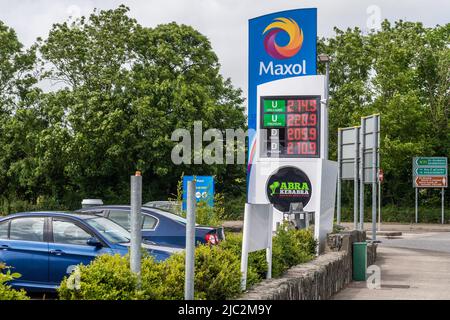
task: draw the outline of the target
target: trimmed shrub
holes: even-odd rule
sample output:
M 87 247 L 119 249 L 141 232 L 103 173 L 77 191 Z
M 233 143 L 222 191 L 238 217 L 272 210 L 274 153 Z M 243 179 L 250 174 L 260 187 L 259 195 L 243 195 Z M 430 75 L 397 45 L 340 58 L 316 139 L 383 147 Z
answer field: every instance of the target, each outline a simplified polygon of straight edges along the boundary
M 249 253 L 248 259 L 247 282 L 247 286 L 249 287 L 259 282 L 266 277 L 267 268 L 266 253 L 264 249 L 259 251 Z M 242 241 L 243 237 L 241 233 L 226 233 L 226 241 L 221 242 L 220 246 L 227 250 L 231 250 L 240 260 L 242 247 Z
M 182 300 L 184 296 L 185 257 L 184 252 L 173 255 L 163 262 L 157 262 L 147 254 L 143 254 L 141 273 L 141 285 L 138 286 L 137 277 L 130 271 L 128 255 L 124 257 L 119 256 L 103 255 L 98 257 L 87 266 L 80 265 L 71 276 L 63 280 L 58 292 L 61 299 L 77 299 L 120 300 L 139 299 Z M 227 234 L 226 239 L 219 246 L 199 245 L 195 251 L 195 277 L 194 282 L 196 299 L 221 300 L 232 298 L 240 294 L 240 264 L 242 240 L 242 234 Z M 278 276 L 291 266 L 311 260 L 314 256 L 315 244 L 311 230 L 290 230 L 281 228 L 273 238 L 273 276 Z M 247 279 L 249 287 L 265 278 L 267 267 L 264 250 L 250 253 Z
M 221 300 L 232 297 L 240 293 L 240 256 L 235 255 L 231 250 L 226 250 L 219 246 L 210 247 L 206 245 L 199 245 L 195 251 L 195 277 L 194 282 L 196 299 Z M 162 292 L 160 299 L 184 299 L 184 284 L 185 258 L 184 253 L 174 255 L 161 264 L 162 268 L 160 276 L 164 280 L 162 289 L 157 291 Z
M 11 273 L 11 270 L 4 264 L 0 262 L 0 300 L 29 300 L 29 298 L 24 290 L 15 290 L 5 283 L 21 276 L 19 273 Z
M 79 265 L 72 275 L 68 278 L 64 278 L 58 290 L 59 297 L 63 300 L 76 300 L 80 299 L 91 300 L 128 300 L 144 298 L 143 295 L 136 291 L 137 283 L 137 278 L 130 270 L 128 258 L 117 255 L 105 255 L 99 256 L 88 265 Z

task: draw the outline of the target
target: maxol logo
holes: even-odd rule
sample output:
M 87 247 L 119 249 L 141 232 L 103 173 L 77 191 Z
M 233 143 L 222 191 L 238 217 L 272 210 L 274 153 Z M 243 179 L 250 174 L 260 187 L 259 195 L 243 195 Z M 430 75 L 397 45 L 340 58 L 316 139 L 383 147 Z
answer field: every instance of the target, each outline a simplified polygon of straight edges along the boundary
M 294 56 L 300 51 L 303 43 L 303 31 L 293 19 L 280 17 L 275 19 L 263 30 L 263 36 L 265 33 L 264 42 L 264 48 L 268 55 L 275 59 L 280 60 L 292 58 Z M 267 74 L 276 75 L 295 75 L 306 74 L 306 63 L 304 59 L 301 63 L 293 64 L 275 64 L 272 60 L 266 64 L 262 61 L 260 61 L 259 75 Z M 289 38 L 289 40 L 287 44 L 283 46 L 277 45 L 277 37 L 281 32 L 285 32 Z

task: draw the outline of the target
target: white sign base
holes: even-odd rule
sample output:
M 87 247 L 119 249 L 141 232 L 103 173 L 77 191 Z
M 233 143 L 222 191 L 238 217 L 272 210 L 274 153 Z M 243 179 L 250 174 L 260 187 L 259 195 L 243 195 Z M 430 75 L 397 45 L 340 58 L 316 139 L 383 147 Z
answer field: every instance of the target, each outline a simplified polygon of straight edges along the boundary
M 241 258 L 241 272 L 242 276 L 241 281 L 241 286 L 242 290 L 246 289 L 247 272 L 248 262 L 248 253 L 259 250 L 266 249 L 266 258 L 268 265 L 267 279 L 271 279 L 272 261 L 272 237 L 273 233 L 271 227 L 273 223 L 273 204 L 252 204 L 246 203 L 244 217 L 243 238 Z

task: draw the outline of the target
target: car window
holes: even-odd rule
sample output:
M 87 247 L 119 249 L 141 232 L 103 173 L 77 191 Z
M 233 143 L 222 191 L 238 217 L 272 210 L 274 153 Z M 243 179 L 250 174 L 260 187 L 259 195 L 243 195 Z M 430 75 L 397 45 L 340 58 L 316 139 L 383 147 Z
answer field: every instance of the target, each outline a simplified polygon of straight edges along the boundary
M 0 239 L 8 239 L 8 233 L 9 221 L 5 221 L 5 222 L 0 223 Z
M 157 219 L 155 217 L 147 215 L 143 215 L 143 229 L 154 229 L 157 223 Z
M 43 242 L 44 238 L 44 221 L 45 221 L 43 217 L 28 217 L 24 218 L 17 218 L 12 220 L 10 226 L 10 240 L 17 240 L 30 241 Z
M 87 224 L 88 224 L 104 237 L 111 243 L 129 243 L 131 238 L 130 232 L 125 229 L 118 224 L 111 220 L 103 217 L 98 217 L 94 218 L 90 218 L 85 220 Z
M 130 216 L 129 212 L 125 211 L 115 210 L 111 210 L 108 217 L 111 220 L 115 222 L 124 228 L 128 230 L 130 230 L 130 225 L 129 216 Z
M 83 245 L 87 245 L 87 240 L 93 236 L 72 222 L 68 221 L 53 219 L 53 237 L 54 243 L 64 244 Z

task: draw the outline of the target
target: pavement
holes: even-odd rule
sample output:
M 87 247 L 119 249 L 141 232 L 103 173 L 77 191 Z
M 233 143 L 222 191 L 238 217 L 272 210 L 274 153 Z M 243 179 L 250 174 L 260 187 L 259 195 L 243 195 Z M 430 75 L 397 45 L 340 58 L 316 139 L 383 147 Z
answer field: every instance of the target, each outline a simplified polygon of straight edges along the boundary
M 380 230 L 384 232 L 389 231 L 395 231 L 407 233 L 413 233 L 434 232 L 450 232 L 450 224 L 436 224 L 416 223 L 418 224 L 412 223 L 381 223 L 381 227 Z M 372 226 L 371 222 L 366 222 L 364 225 L 364 229 L 371 233 Z M 354 223 L 344 222 L 340 224 L 349 229 L 353 229 Z M 377 228 L 378 231 L 378 225 Z
M 381 232 L 393 232 L 412 233 L 435 232 L 450 232 L 450 224 L 432 224 L 420 223 L 416 224 L 406 223 L 381 223 Z M 224 221 L 223 224 L 224 228 L 228 231 L 238 232 L 242 231 L 243 225 L 243 221 L 239 220 L 233 221 Z M 364 229 L 368 231 L 369 235 L 371 232 L 372 224 L 369 222 L 364 223 Z M 345 222 L 340 224 L 347 229 L 353 229 L 353 223 Z
M 432 299 L 441 300 L 450 300 L 450 224 L 430 224 L 420 223 L 416 224 L 388 223 L 381 223 L 381 233 L 377 233 L 377 240 L 382 241 L 379 245 L 376 265 L 380 267 L 381 287 L 377 289 L 369 289 L 366 282 L 359 282 L 353 281 L 331 299 L 338 300 L 426 300 Z M 242 221 L 227 221 L 223 226 L 229 230 L 240 231 L 242 227 Z M 372 223 L 365 223 L 364 227 L 370 237 Z M 341 223 L 347 229 L 353 229 L 353 223 Z
M 367 288 L 366 282 L 353 282 L 332 298 L 336 300 L 377 300 L 418 299 L 422 300 L 433 299 L 450 299 L 450 232 L 420 232 L 416 229 L 409 233 L 403 233 L 401 237 L 378 237 L 381 242 L 378 247 L 378 253 L 376 265 L 380 267 L 381 275 L 381 289 L 371 289 Z

